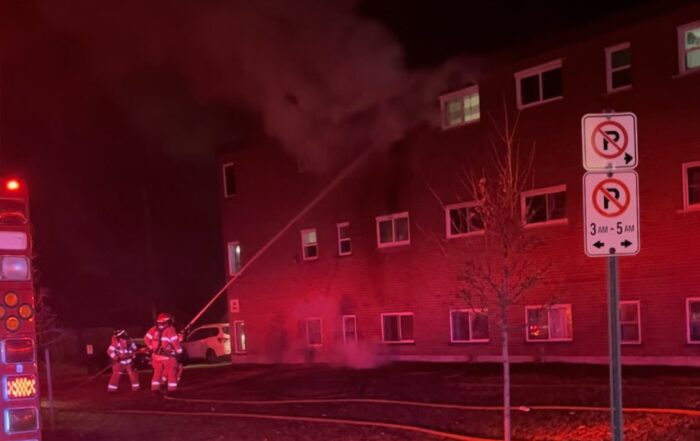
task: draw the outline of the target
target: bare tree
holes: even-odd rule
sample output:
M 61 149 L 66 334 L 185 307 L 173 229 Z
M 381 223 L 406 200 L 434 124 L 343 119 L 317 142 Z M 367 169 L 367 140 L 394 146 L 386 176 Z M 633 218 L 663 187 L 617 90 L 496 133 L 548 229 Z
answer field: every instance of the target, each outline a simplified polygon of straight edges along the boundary
M 531 181 L 534 147 L 522 156 L 516 137 L 518 118 L 511 124 L 505 104 L 502 127 L 492 118 L 495 136 L 491 144 L 491 160 L 488 168 L 480 175 L 465 172 L 462 181 L 469 197 L 478 203 L 473 218 L 465 220 L 484 228 L 483 243 L 472 248 L 466 260 L 462 274 L 463 287 L 459 295 L 466 300 L 472 309 L 488 307 L 496 307 L 500 332 L 503 369 L 504 440 L 511 441 L 511 421 L 509 327 L 508 312 L 510 307 L 543 279 L 549 265 L 544 261 L 532 257 L 538 242 L 536 236 L 527 233 L 524 228 L 523 212 L 529 213 L 529 206 L 521 211 L 521 193 L 530 187 Z
M 35 305 L 36 315 L 36 326 L 37 340 L 40 347 L 47 347 L 60 340 L 65 336 L 65 331 L 59 326 L 56 314 L 51 309 L 48 303 L 49 297 L 48 289 L 44 287 L 38 287 L 36 291 Z

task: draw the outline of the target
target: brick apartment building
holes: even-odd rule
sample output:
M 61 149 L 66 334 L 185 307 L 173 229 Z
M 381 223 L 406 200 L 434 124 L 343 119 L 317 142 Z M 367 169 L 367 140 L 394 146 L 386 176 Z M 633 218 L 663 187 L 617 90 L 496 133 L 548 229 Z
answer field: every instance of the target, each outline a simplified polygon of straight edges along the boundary
M 522 194 L 523 206 L 533 210 L 526 225 L 527 233 L 540 236 L 541 245 L 531 259 L 547 258 L 555 264 L 548 277 L 508 310 L 512 325 L 511 352 L 515 361 L 608 362 L 606 259 L 589 258 L 583 253 L 581 116 L 608 110 L 634 112 L 638 119 L 641 232 L 641 253 L 619 259 L 623 363 L 682 365 L 700 365 L 700 6 L 693 6 L 619 23 L 608 20 L 605 32 L 587 30 L 586 36 L 562 37 L 555 49 L 552 42 L 504 51 L 483 67 L 479 80 L 435 97 L 435 112 L 441 113 L 443 127 L 417 127 L 387 151 L 375 152 L 295 224 L 228 289 L 235 362 L 336 362 L 362 365 L 384 360 L 498 361 L 500 352 L 498 321 L 487 305 L 472 310 L 459 295 L 463 254 L 482 243 L 478 223 L 465 221 L 474 210 L 459 179 L 460 170 L 488 167 L 493 126 L 489 114 L 499 120 L 504 104 L 520 112 L 519 139 L 523 146 L 536 145 L 531 189 Z M 329 176 L 300 172 L 297 160 L 272 140 L 255 136 L 221 156 L 223 180 L 222 198 L 223 236 L 229 274 L 233 274 L 327 184 Z

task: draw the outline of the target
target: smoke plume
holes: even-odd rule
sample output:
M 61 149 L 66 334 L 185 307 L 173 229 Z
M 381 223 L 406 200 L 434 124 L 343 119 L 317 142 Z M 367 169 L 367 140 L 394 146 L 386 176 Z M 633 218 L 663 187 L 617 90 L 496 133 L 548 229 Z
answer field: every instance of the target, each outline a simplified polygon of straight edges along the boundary
M 424 122 L 438 122 L 437 96 L 444 91 L 447 80 L 457 77 L 461 83 L 476 75 L 474 63 L 454 61 L 432 71 L 408 71 L 405 67 L 401 45 L 380 24 L 356 15 L 357 0 L 299 0 L 103 2 L 86 1 L 43 2 L 44 13 L 55 27 L 76 37 L 97 78 L 107 84 L 118 98 L 125 98 L 143 120 L 142 124 L 156 136 L 181 138 L 189 132 L 196 132 L 208 143 L 217 143 L 216 133 L 223 133 L 220 122 L 202 121 L 211 106 L 228 106 L 248 109 L 258 113 L 267 134 L 276 138 L 311 169 L 321 171 L 358 150 L 387 146 L 403 136 L 408 128 Z M 163 97 L 163 93 L 186 95 L 175 99 Z M 131 87 L 135 82 L 140 84 L 136 93 Z

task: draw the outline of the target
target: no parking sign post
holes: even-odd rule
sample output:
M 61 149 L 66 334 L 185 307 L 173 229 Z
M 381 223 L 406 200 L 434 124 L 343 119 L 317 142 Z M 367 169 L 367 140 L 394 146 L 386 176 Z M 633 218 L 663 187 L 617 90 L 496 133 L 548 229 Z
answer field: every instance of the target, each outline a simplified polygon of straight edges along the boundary
M 618 277 L 617 256 L 636 255 L 640 249 L 640 237 L 638 187 L 638 175 L 633 169 L 638 165 L 637 142 L 637 119 L 635 113 L 615 113 L 587 114 L 581 118 L 583 165 L 588 172 L 583 176 L 584 250 L 589 257 L 608 257 L 608 304 L 611 408 L 611 427 L 614 441 L 623 441 L 622 395 Z

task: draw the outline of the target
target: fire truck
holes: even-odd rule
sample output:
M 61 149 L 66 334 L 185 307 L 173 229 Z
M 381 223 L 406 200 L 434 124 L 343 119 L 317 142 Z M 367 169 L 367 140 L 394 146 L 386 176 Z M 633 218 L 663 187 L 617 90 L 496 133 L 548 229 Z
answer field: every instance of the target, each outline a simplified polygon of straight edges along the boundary
M 40 441 L 40 404 L 38 375 L 34 291 L 31 266 L 32 246 L 27 186 L 20 179 L 0 178 L 0 375 L 2 395 L 0 410 L 2 414 L 3 428 L 0 432 L 0 441 Z

